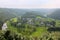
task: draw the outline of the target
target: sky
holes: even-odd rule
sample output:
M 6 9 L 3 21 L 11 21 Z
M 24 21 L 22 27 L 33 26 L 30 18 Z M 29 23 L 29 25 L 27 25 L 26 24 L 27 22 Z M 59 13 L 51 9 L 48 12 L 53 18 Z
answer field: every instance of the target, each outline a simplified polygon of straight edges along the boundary
M 60 0 L 0 0 L 0 8 L 60 8 Z

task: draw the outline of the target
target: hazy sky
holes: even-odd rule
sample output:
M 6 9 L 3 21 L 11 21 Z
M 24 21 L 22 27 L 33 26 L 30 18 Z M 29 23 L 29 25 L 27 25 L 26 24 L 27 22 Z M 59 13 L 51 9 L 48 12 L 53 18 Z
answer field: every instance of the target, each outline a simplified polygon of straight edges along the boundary
M 0 7 L 5 8 L 60 8 L 60 0 L 0 0 Z

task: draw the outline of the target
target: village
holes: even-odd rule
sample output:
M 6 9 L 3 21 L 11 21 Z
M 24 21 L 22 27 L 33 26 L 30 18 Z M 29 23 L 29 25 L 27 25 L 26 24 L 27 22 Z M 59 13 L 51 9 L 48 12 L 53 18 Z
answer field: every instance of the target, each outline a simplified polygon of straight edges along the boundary
M 49 35 L 49 33 L 43 35 L 42 38 L 39 37 L 33 37 L 33 36 L 31 36 L 32 33 L 36 32 L 37 30 L 36 28 L 40 28 L 41 30 L 45 30 L 43 28 L 49 28 L 49 29 L 45 29 L 48 30 L 50 32 L 50 31 L 53 31 L 57 29 L 55 28 L 56 27 L 56 23 L 55 20 L 51 20 L 49 21 L 49 20 L 46 20 L 46 18 L 36 17 L 36 18 L 34 18 L 33 17 L 31 18 L 31 17 L 27 17 L 27 18 L 20 18 L 20 19 L 19 18 L 12 18 L 11 20 L 8 21 L 8 23 L 7 22 L 2 23 L 1 30 L 6 32 L 5 35 L 7 36 L 6 33 L 9 33 L 10 36 L 10 30 L 8 24 L 10 25 L 10 28 L 12 26 L 14 28 L 18 29 L 18 32 L 23 34 L 20 34 L 20 38 L 18 34 L 14 34 L 13 36 L 18 35 L 16 37 L 18 36 L 18 38 L 15 39 L 14 37 L 11 37 L 11 39 L 10 40 L 13 40 L 13 38 L 14 38 L 14 40 L 18 39 L 17 40 L 42 40 L 43 39 L 44 40 L 44 36 L 46 37 L 48 37 L 47 35 Z M 27 35 L 27 36 L 30 35 L 28 39 L 25 35 Z M 46 38 L 50 40 L 50 38 Z M 13 32 L 14 29 L 12 31 Z M 41 31 L 38 31 L 41 32 Z M 52 29 L 52 28 L 54 28 Z M 55 29 L 53 30 L 53 29 Z M 42 29 L 41 29 L 42 28 Z M 58 29 L 58 28 L 57 28 Z M 52 30 L 51 29 L 52 29 Z M 59 30 L 58 30 L 59 31 Z M 23 36 L 22 36 L 23 35 Z M 46 35 L 46 36 L 45 35 Z M 51 35 L 50 36 L 51 36 Z
M 53 19 L 51 22 L 47 20 L 47 21 L 42 18 L 38 17 L 40 18 L 35 18 L 31 17 L 33 18 L 25 18 L 19 19 L 22 21 L 18 21 L 13 24 L 20 26 L 19 25 L 23 24 L 21 23 L 25 24 L 23 23 L 35 26 L 40 26 L 40 27 L 45 25 L 45 27 L 55 27 L 56 23 Z M 6 30 L 8 27 L 7 28 L 7 23 L 3 23 L 2 28 L 2 30 Z M 18 19 L 17 18 L 17 20 L 18 20 Z M 16 23 L 18 24 L 15 24 Z

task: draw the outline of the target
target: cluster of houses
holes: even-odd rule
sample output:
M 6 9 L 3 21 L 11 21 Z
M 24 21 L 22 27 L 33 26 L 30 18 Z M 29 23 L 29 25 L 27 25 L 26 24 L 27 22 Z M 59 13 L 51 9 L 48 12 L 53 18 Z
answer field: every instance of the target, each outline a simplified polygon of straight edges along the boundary
M 25 23 L 32 25 L 36 25 L 37 21 L 39 24 L 37 25 L 42 26 L 43 25 L 52 27 L 56 25 L 56 22 L 54 21 L 48 22 L 50 21 L 43 21 L 43 19 L 41 18 L 35 18 L 31 17 L 33 18 L 28 17 L 30 18 L 26 17 L 28 18 L 23 18 L 22 19 L 21 18 L 22 22 L 18 22 L 18 25 L 22 25 L 20 24 Z M 6 30 L 8 28 L 6 23 L 3 23 L 1 27 L 2 30 Z
M 32 25 L 36 25 L 36 24 L 38 21 L 40 26 L 44 25 L 50 27 L 52 27 L 56 25 L 56 22 L 53 20 L 50 22 L 41 18 L 22 18 L 23 23 L 31 24 Z M 36 22 L 36 23 L 35 24 L 35 22 Z

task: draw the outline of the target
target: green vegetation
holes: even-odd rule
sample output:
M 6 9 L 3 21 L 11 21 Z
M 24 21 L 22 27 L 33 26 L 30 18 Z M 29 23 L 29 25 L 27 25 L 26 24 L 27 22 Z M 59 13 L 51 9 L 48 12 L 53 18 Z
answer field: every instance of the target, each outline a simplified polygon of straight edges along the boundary
M 38 11 L 32 11 L 27 9 L 27 10 L 22 10 L 22 9 L 20 10 L 20 9 L 7 9 L 5 10 L 5 9 L 0 9 L 0 13 L 1 15 L 0 15 L 0 40 L 60 40 L 60 29 L 59 28 L 60 28 L 60 20 L 57 19 L 53 19 L 53 18 L 45 17 L 42 15 L 44 12 L 43 13 Z M 2 27 L 5 22 L 7 25 L 8 28 L 6 30 L 3 31 L 3 30 L 1 30 L 2 29 Z M 50 29 L 50 28 L 53 28 L 53 29 Z M 55 12 L 55 14 L 57 13 Z M 45 13 L 46 13 L 46 10 Z M 56 28 L 54 29 L 54 28 Z M 59 12 L 58 13 L 59 13 Z M 59 28 L 58 27 L 59 27 Z M 57 28 L 58 28 L 58 29 Z M 57 29 L 57 30 L 56 30 Z
M 43 26 L 35 26 L 35 25 L 27 24 L 26 22 L 25 24 L 24 23 L 22 24 L 19 27 L 18 26 L 16 26 L 17 25 L 17 23 L 19 21 L 18 18 L 13 18 L 13 19 L 11 19 L 10 21 L 7 21 L 8 28 L 11 31 L 12 34 L 16 33 L 17 35 L 21 35 L 27 37 L 27 40 L 30 40 L 30 37 L 32 37 L 33 39 L 31 39 L 31 40 L 35 39 L 37 37 L 37 39 L 36 40 L 38 40 L 38 39 L 43 39 L 43 40 L 46 39 L 47 40 L 48 39 L 49 40 L 50 39 L 50 36 L 52 36 L 51 38 L 54 39 L 54 38 L 52 38 L 52 37 L 54 37 L 54 36 L 52 36 L 54 34 L 50 33 L 47 31 L 48 27 L 46 27 L 44 25 Z M 52 20 L 49 20 L 48 18 L 39 18 L 42 19 L 43 21 L 48 21 L 51 22 Z M 59 21 L 58 20 L 56 20 L 56 26 L 59 24 Z M 46 36 L 49 37 L 46 39 Z M 13 24 L 11 25 L 11 21 Z M 34 21 L 36 24 L 37 22 Z M 50 36 L 48 36 L 49 34 Z M 45 19 L 48 19 L 48 20 Z M 44 20 L 43 20 L 44 19 Z M 21 21 L 20 21 L 21 22 Z M 16 24 L 15 23 L 16 23 Z M 38 24 L 39 24 L 39 23 Z M 57 23 L 58 23 L 58 24 Z M 15 24 L 15 25 L 14 24 Z M 23 24 L 24 24 L 24 25 Z M 23 26 L 22 25 L 23 25 Z M 53 32 L 54 33 L 54 32 Z M 50 34 L 51 34 L 51 35 Z M 29 39 L 28 39 L 29 38 Z
M 36 32 L 32 33 L 32 36 L 37 37 L 41 36 L 43 34 L 47 31 L 46 27 L 37 27 Z
M 60 9 L 57 9 L 49 15 L 48 16 L 48 17 L 56 19 L 59 19 L 60 21 Z

